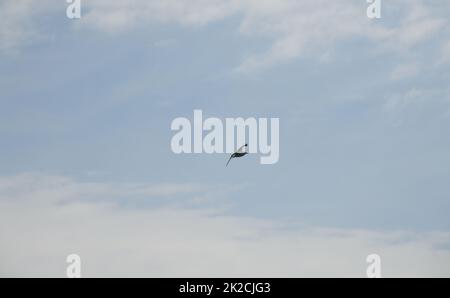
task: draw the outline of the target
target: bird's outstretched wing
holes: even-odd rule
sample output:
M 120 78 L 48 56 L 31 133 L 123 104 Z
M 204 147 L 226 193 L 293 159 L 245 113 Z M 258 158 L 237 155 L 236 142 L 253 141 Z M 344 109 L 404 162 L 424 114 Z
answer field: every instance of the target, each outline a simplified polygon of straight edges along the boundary
M 235 154 L 231 155 L 226 165 L 227 167 L 229 163 L 234 156 L 234 155 Z

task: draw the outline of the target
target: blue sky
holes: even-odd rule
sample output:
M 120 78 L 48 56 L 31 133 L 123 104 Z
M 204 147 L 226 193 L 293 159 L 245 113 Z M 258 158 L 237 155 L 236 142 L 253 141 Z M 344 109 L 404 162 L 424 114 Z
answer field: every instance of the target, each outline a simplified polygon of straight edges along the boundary
M 437 246 L 444 247 L 449 244 L 450 146 L 450 36 L 448 21 L 450 6 L 440 1 L 383 1 L 382 20 L 367 19 L 365 1 L 338 1 L 325 5 L 319 1 L 194 1 L 189 5 L 179 1 L 123 1 L 119 4 L 101 0 L 82 2 L 83 14 L 80 20 L 66 19 L 64 1 L 43 1 L 38 7 L 30 1 L 2 1 L 0 13 L 0 173 L 4 186 L 1 198 L 20 196 L 6 187 L 16 182 L 19 190 L 30 189 L 29 199 L 41 196 L 33 193 L 36 189 L 55 194 L 54 183 L 41 182 L 54 179 L 69 189 L 81 187 L 82 191 L 59 196 L 58 200 L 88 201 L 93 204 L 114 202 L 118 212 L 173 208 L 178 212 L 201 212 L 205 209 L 233 219 L 249 218 L 295 229 L 298 225 L 347 231 L 363 230 L 375 233 L 440 234 Z M 205 117 L 280 117 L 280 163 L 260 166 L 258 156 L 247 156 L 225 169 L 226 155 L 174 155 L 170 149 L 170 122 L 177 117 L 193 118 L 193 109 L 202 109 Z M 4 274 L 35 274 L 11 263 Z M 163 261 L 161 274 L 181 273 Z M 92 185 L 113 190 L 105 192 L 83 190 Z M 415 275 L 440 275 L 439 271 L 421 272 L 421 266 Z M 151 194 L 140 189 L 144 184 L 157 188 Z M 318 275 L 339 275 L 340 271 L 314 272 Z M 296 275 L 295 271 L 280 269 L 279 275 Z M 227 273 L 246 274 L 237 267 Z M 104 275 L 112 272 L 93 271 L 92 275 Z M 56 268 L 47 268 L 46 274 L 54 275 Z M 447 251 L 442 260 L 450 263 Z M 202 273 L 215 271 L 209 267 Z

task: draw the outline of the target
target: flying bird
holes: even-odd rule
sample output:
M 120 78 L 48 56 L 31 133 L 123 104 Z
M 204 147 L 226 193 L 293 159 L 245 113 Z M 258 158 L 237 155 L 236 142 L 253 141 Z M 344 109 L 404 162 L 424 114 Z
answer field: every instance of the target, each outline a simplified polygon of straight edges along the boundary
M 248 144 L 245 144 L 245 145 L 239 148 L 236 152 L 231 155 L 226 165 L 227 167 L 232 158 L 236 158 L 245 156 L 245 155 L 249 153 L 246 150 L 248 146 Z

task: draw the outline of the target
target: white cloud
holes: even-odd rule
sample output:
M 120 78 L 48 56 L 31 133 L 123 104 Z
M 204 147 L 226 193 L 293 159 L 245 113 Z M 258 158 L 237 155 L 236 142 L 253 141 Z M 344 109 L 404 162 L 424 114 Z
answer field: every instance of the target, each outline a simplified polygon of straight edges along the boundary
M 109 200 L 114 199 L 140 198 L 144 197 L 149 198 L 164 198 L 187 194 L 192 196 L 218 190 L 209 186 L 199 184 L 179 183 L 172 183 L 151 185 L 140 183 L 96 183 L 89 182 L 80 183 L 66 177 L 60 176 L 42 175 L 34 173 L 26 173 L 6 179 L 0 179 L 0 199 L 31 202 L 37 197 L 51 203 L 64 201 L 65 202 L 78 201 L 84 199 L 96 199 L 105 198 Z M 219 187 L 226 190 L 230 187 L 224 186 Z
M 415 76 L 419 73 L 420 69 L 419 65 L 416 63 L 410 63 L 406 64 L 403 64 L 399 65 L 393 69 L 390 75 L 390 79 L 393 80 L 399 80 L 413 77 Z
M 386 42 L 391 48 L 402 51 L 407 50 L 415 46 L 426 42 L 432 38 L 436 34 L 444 30 L 448 21 L 439 15 L 439 11 L 426 2 L 419 0 L 413 1 L 397 1 L 392 5 L 400 11 L 396 25 L 389 28 L 388 31 Z M 450 5 L 445 8 L 450 10 Z M 444 31 L 443 34 L 448 33 Z
M 169 47 L 174 46 L 177 44 L 177 41 L 178 40 L 169 38 L 170 39 L 165 39 L 156 41 L 153 45 L 156 47 L 161 48 L 165 48 Z
M 83 21 L 82 26 L 91 26 L 97 29 L 108 32 L 114 32 L 126 30 L 142 24 L 149 24 L 157 22 L 166 23 L 177 23 L 181 25 L 192 26 L 201 26 L 211 22 L 221 20 L 235 13 L 238 7 L 239 1 L 209 0 L 194 0 L 190 1 L 170 0 L 165 1 L 151 0 L 125 0 L 121 1 L 99 0 L 92 0 L 85 4 L 87 12 L 83 16 Z
M 450 63 L 450 40 L 443 44 L 440 51 L 440 59 L 439 63 L 445 64 Z
M 440 115 L 447 108 L 450 101 L 450 89 L 446 87 L 444 88 L 436 88 L 426 89 L 413 87 L 403 92 L 390 94 L 387 96 L 386 101 L 384 105 L 384 110 L 388 112 L 402 112 L 408 109 L 414 109 L 418 111 L 426 111 L 425 105 L 429 106 L 434 106 Z
M 2 1 L 0 4 L 0 50 L 7 50 L 17 46 L 20 43 L 26 40 L 30 36 L 32 32 L 30 27 L 27 23 L 26 17 L 31 13 L 32 7 L 32 0 L 26 1 Z
M 366 15 L 367 4 L 363 1 L 291 0 L 196 0 L 189 1 L 179 0 L 125 0 L 121 1 L 99 0 L 91 0 L 83 3 L 83 15 L 81 20 L 72 24 L 85 29 L 93 28 L 103 32 L 116 33 L 140 27 L 173 23 L 183 26 L 202 26 L 234 16 L 238 17 L 242 20 L 238 29 L 241 34 L 250 36 L 261 37 L 271 40 L 271 45 L 266 51 L 255 53 L 248 57 L 235 69 L 239 72 L 246 73 L 277 64 L 287 62 L 302 56 L 317 56 L 318 60 L 337 43 L 355 37 L 366 38 L 376 43 L 376 47 L 397 51 L 406 51 L 429 40 L 432 36 L 440 32 L 449 35 L 444 30 L 448 22 L 445 18 L 439 16 L 440 11 L 431 7 L 421 0 L 406 1 L 402 0 L 385 3 L 383 13 L 389 11 L 399 11 L 397 16 L 385 16 L 380 20 L 369 20 Z M 14 47 L 37 33 L 28 23 L 31 17 L 53 7 L 49 5 L 31 5 L 31 0 L 8 1 L 0 11 L 0 40 L 3 46 Z M 450 9 L 450 7 L 441 5 L 441 9 Z
M 35 17 L 42 13 L 47 13 L 54 10 L 54 8 L 51 4 L 51 0 L 43 0 L 38 2 L 31 0 L 17 0 L 13 1 L 0 1 L 0 52 L 8 52 L 16 50 L 19 47 L 27 44 L 31 44 L 36 40 L 40 38 L 41 33 L 35 26 Z
M 210 1 L 198 0 L 186 2 L 177 0 L 163 1 L 153 0 L 149 1 L 133 0 L 122 1 L 112 4 L 106 0 L 94 0 L 89 2 L 89 12 L 85 15 L 84 26 L 90 26 L 108 32 L 126 30 L 139 25 L 158 22 L 167 23 L 177 23 L 184 26 L 201 26 L 237 15 L 242 19 L 238 31 L 244 35 L 268 38 L 273 42 L 268 50 L 261 53 L 255 53 L 248 57 L 235 69 L 240 73 L 249 73 L 259 69 L 290 61 L 301 56 L 318 55 L 319 59 L 338 42 L 355 37 L 363 37 L 375 42 L 377 47 L 398 51 L 406 51 L 413 47 L 426 41 L 445 27 L 447 21 L 425 6 L 421 0 L 407 1 L 398 1 L 386 4 L 389 9 L 401 11 L 395 20 L 384 20 L 373 21 L 366 17 L 367 2 L 345 1 L 309 0 L 300 1 L 294 0 L 248 0 L 240 1 L 218 0 Z
M 383 276 L 450 276 L 450 237 L 448 233 L 381 232 L 362 230 L 328 229 L 289 225 L 273 221 L 227 215 L 215 209 L 191 209 L 163 206 L 159 207 L 121 208 L 119 204 L 105 200 L 97 200 L 98 196 L 116 188 L 116 184 L 102 183 L 82 183 L 63 176 L 27 175 L 0 178 L 0 276 L 65 276 L 65 259 L 68 254 L 77 253 L 82 257 L 82 272 L 84 276 L 145 276 L 186 277 L 197 276 L 220 277 L 224 276 L 241 277 L 353 276 L 364 277 L 366 268 L 365 258 L 368 254 L 377 253 L 382 257 Z
M 248 1 L 245 10 L 245 16 L 241 25 L 240 30 L 243 34 L 267 36 L 273 38 L 273 43 L 268 51 L 247 58 L 237 69 L 240 72 L 248 73 L 254 70 L 289 61 L 302 55 L 313 54 L 317 51 L 324 53 L 337 42 L 348 37 L 369 34 L 369 22 L 362 7 L 350 2 L 336 1 L 293 1 L 264 1 L 262 6 L 259 1 Z
M 442 19 L 433 19 L 429 16 L 421 20 L 414 20 L 406 22 L 398 31 L 393 42 L 399 43 L 407 48 L 421 43 L 431 38 L 434 34 L 445 26 L 446 21 Z

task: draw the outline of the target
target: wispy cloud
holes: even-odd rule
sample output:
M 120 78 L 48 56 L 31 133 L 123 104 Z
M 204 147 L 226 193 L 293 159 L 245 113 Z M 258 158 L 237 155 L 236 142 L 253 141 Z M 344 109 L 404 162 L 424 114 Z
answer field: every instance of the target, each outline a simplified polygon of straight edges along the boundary
M 446 248 L 450 245 L 450 235 L 446 233 L 416 233 L 410 232 L 331 229 L 300 226 L 268 220 L 228 215 L 215 208 L 186 208 L 165 206 L 122 209 L 117 203 L 96 199 L 106 193 L 110 196 L 123 196 L 122 190 L 114 194 L 115 185 L 82 183 L 66 177 L 28 174 L 0 178 L 0 276 L 65 276 L 65 258 L 68 254 L 77 253 L 82 257 L 82 273 L 86 276 L 154 276 L 178 277 L 203 276 L 270 277 L 285 276 L 349 276 L 364 277 L 366 268 L 365 257 L 372 252 L 382 255 L 383 276 L 449 276 L 450 251 Z M 190 189 L 174 191 L 190 193 Z
M 33 1 L 2 1 L 0 4 L 0 50 L 8 50 L 13 48 L 26 41 L 29 37 L 33 35 L 33 31 L 28 19 L 32 12 L 32 5 Z
M 0 4 L 0 52 L 9 52 L 14 51 L 23 46 L 31 44 L 40 38 L 43 33 L 39 29 L 36 23 L 36 17 L 42 14 L 47 14 L 55 10 L 55 6 L 51 5 L 51 0 L 43 0 L 38 3 L 31 0 L 19 0 L 15 1 L 2 1 Z
M 367 3 L 355 1 L 298 0 L 247 0 L 243 1 L 227 0 L 195 0 L 187 2 L 180 0 L 159 1 L 155 0 L 126 0 L 122 1 L 93 0 L 83 3 L 83 18 L 78 22 L 74 22 L 74 26 L 86 29 L 92 29 L 112 34 L 153 25 L 177 24 L 181 26 L 202 26 L 236 16 L 242 19 L 237 29 L 243 36 L 260 37 L 271 41 L 267 51 L 249 54 L 235 70 L 240 73 L 249 73 L 304 56 L 315 56 L 319 59 L 338 43 L 354 38 L 364 38 L 374 43 L 375 47 L 395 51 L 407 51 L 427 41 L 438 33 L 448 36 L 447 20 L 440 15 L 439 9 L 428 8 L 422 0 L 405 1 L 401 0 L 393 2 L 385 3 L 383 13 L 396 12 L 377 21 L 368 19 L 366 15 Z M 50 9 L 51 5 L 31 5 L 32 1 L 26 0 L 4 2 L 0 14 L 0 38 L 3 48 L 16 46 L 29 39 L 25 37 L 37 34 L 32 22 L 32 16 Z M 444 5 L 442 9 L 450 9 L 450 5 Z
M 416 63 L 410 63 L 406 64 L 403 64 L 399 65 L 393 69 L 390 75 L 390 79 L 393 80 L 399 80 L 413 77 L 415 76 L 419 73 L 420 69 L 419 65 Z
M 211 192 L 220 193 L 220 189 L 224 193 L 235 187 L 228 186 L 224 185 L 212 186 L 195 183 L 160 183 L 156 184 L 144 183 L 123 183 L 115 182 L 111 183 L 91 182 L 79 182 L 64 176 L 50 175 L 44 175 L 36 173 L 24 173 L 16 176 L 4 178 L 0 178 L 0 199 L 7 201 L 14 201 L 31 203 L 44 201 L 50 203 L 72 203 L 82 201 L 97 200 L 118 203 L 129 200 L 147 199 L 147 202 L 155 202 L 155 199 L 176 198 L 179 196 L 200 197 L 210 193 Z
M 450 63 L 450 40 L 443 44 L 440 50 L 440 58 L 439 63 L 445 64 Z

